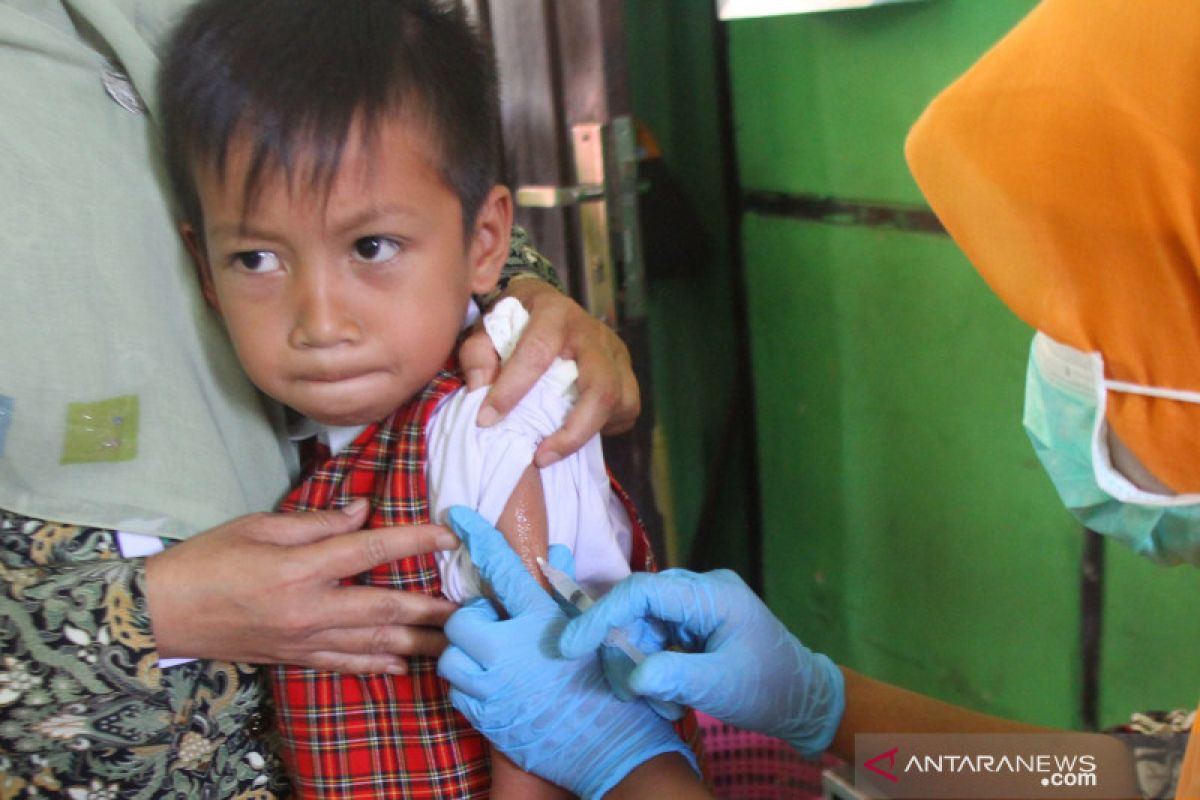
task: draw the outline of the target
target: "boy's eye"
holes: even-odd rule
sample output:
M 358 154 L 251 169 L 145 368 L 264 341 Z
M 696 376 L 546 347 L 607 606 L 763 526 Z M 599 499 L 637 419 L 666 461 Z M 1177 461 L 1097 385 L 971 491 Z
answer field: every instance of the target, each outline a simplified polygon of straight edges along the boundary
M 379 236 L 368 236 L 357 239 L 354 243 L 353 248 L 355 257 L 362 261 L 369 263 L 380 263 L 385 262 L 397 255 L 402 249 L 400 243 L 392 239 Z
M 246 251 L 234 254 L 231 259 L 235 266 L 252 273 L 262 273 L 271 272 L 279 269 L 279 257 L 271 251 Z

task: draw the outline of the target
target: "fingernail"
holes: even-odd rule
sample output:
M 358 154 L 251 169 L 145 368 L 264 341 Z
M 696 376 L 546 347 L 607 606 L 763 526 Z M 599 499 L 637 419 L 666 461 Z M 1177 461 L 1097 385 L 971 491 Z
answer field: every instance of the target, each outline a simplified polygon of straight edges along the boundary
M 362 512 L 369 505 L 367 500 L 364 498 L 356 498 L 341 509 L 342 513 L 348 516 L 355 516 Z
M 460 544 L 460 540 L 452 533 L 439 533 L 436 539 L 435 543 L 438 548 L 442 550 L 449 550 L 457 548 Z
M 547 451 L 537 456 L 537 464 L 541 469 L 552 465 L 562 459 L 562 457 L 559 453 L 552 451 Z
M 485 405 L 481 407 L 477 420 L 478 425 L 485 428 L 493 425 L 500 419 L 500 415 L 495 409 L 488 405 Z
M 465 378 L 468 390 L 473 390 L 485 385 L 487 373 L 481 369 L 470 369 L 465 371 Z
M 405 663 L 401 662 L 389 665 L 386 670 L 387 673 L 393 675 L 407 675 L 407 668 Z

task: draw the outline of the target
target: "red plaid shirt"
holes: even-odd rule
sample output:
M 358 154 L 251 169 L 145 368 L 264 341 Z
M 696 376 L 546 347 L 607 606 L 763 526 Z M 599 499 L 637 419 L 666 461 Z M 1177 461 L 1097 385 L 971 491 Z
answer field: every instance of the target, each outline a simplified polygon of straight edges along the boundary
M 413 799 L 487 797 L 491 785 L 486 742 L 450 704 L 446 683 L 436 675 L 436 658 L 411 657 L 408 675 L 345 675 L 292 666 L 275 667 L 273 686 L 285 756 L 297 792 L 304 797 L 335 798 L 408 798 Z M 347 449 L 318 465 L 281 505 L 287 511 L 339 508 L 362 496 L 373 504 L 367 527 L 382 527 L 430 522 L 426 478 L 426 430 L 429 419 L 441 400 L 464 384 L 456 373 L 445 369 L 413 400 L 386 419 L 365 429 Z M 440 578 L 434 556 L 424 555 L 386 564 L 356 578 L 351 582 L 440 595 Z M 653 568 L 645 530 L 623 491 L 617 491 L 630 514 L 634 530 L 632 564 L 642 570 Z

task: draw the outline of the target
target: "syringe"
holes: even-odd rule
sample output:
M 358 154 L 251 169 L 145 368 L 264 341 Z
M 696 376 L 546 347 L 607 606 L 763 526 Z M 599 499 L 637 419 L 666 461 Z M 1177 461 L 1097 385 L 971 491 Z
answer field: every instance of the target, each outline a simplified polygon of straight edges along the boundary
M 593 598 L 568 575 L 539 556 L 536 562 L 549 583 L 553 592 L 560 600 L 559 604 L 566 614 L 573 618 L 580 616 L 594 604 Z M 634 644 L 622 628 L 611 627 L 603 643 L 619 649 L 636 665 L 641 664 L 647 655 Z M 676 703 L 645 697 L 645 702 L 658 714 L 666 720 L 673 721 L 681 717 L 684 709 Z
M 573 618 L 579 616 L 591 607 L 595 602 L 588 593 L 565 573 L 539 556 L 536 561 L 555 594 L 561 599 L 564 612 Z M 613 627 L 608 632 L 604 644 L 618 648 L 637 665 L 645 660 L 646 656 L 628 637 L 625 631 L 619 628 Z

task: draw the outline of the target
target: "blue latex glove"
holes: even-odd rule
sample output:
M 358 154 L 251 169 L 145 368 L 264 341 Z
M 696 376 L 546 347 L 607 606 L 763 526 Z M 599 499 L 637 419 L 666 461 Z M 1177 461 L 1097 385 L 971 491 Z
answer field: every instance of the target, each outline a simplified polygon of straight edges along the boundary
M 602 665 L 612 691 L 621 700 L 629 701 L 639 696 L 629 686 L 630 676 L 637 664 L 619 648 L 611 645 L 603 645 L 600 649 Z M 661 651 L 670 645 L 669 629 L 660 620 L 636 620 L 633 625 L 624 629 L 630 641 L 643 653 L 647 655 Z M 685 713 L 685 707 L 677 703 L 647 697 L 649 705 L 661 716 L 672 721 L 680 719 Z
M 568 618 L 525 568 L 499 532 L 471 510 L 455 506 L 448 515 L 451 526 L 467 545 L 472 559 L 511 618 L 503 620 L 488 600 L 476 599 L 452 615 L 444 629 L 452 644 L 439 660 L 439 674 L 451 683 L 450 699 L 472 724 L 520 767 L 586 798 L 600 798 L 637 766 L 660 754 L 679 753 L 695 766 L 694 756 L 670 725 L 641 701 L 623 702 L 612 695 L 593 647 L 577 660 L 562 659 L 556 643 Z
M 629 676 L 637 665 L 629 655 L 619 647 L 605 644 L 599 650 L 602 666 L 611 690 L 622 701 L 632 701 L 639 696 L 629 688 Z M 667 626 L 656 620 L 638 620 L 623 630 L 629 641 L 644 654 L 658 652 L 669 644 Z M 549 552 L 550 560 L 553 565 L 575 579 L 574 561 L 569 549 L 561 545 L 552 545 Z M 683 717 L 686 709 L 679 704 L 655 699 L 648 699 L 647 703 L 654 711 L 667 720 L 674 721 Z M 551 596 L 570 619 L 576 617 L 580 612 L 555 592 Z
M 658 574 L 636 574 L 622 581 L 582 616 L 570 622 L 559 641 L 562 654 L 569 658 L 596 651 L 611 627 L 624 627 L 641 618 L 657 619 L 669 624 L 674 644 L 691 652 L 661 651 L 650 656 L 628 676 L 630 690 L 646 697 L 681 702 L 736 726 L 784 739 L 810 758 L 828 748 L 844 711 L 844 685 L 841 673 L 831 660 L 804 647 L 733 571 L 721 570 L 703 574 L 670 569 Z
M 637 665 L 620 647 L 605 644 L 600 647 L 599 652 L 603 669 L 611 690 L 620 700 L 631 701 L 639 697 L 628 686 L 628 676 Z M 640 620 L 625 631 L 630 641 L 644 654 L 658 652 L 668 645 L 667 627 L 656 620 Z M 556 544 L 549 547 L 548 559 L 553 566 L 568 574 L 573 581 L 576 577 L 574 560 L 571 551 L 563 545 Z M 679 704 L 650 699 L 647 704 L 658 714 L 668 720 L 675 721 L 683 717 L 686 709 Z M 577 617 L 579 610 L 568 606 L 567 602 L 556 593 L 552 593 L 552 598 L 569 618 Z

